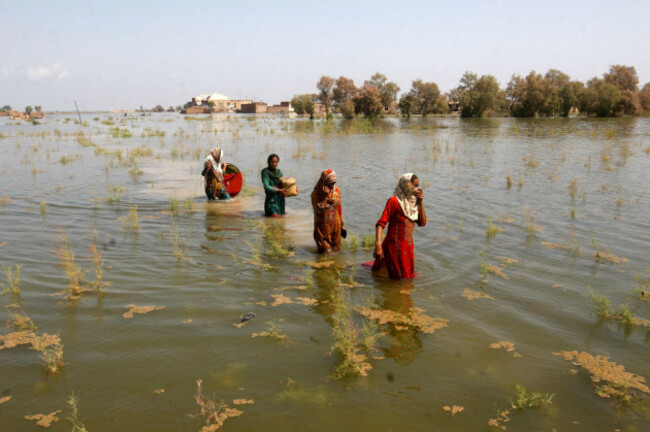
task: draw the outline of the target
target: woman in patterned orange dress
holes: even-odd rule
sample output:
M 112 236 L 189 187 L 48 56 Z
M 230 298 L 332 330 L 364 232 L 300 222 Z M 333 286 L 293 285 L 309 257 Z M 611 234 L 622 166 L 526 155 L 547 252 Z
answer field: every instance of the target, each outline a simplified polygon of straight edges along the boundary
M 334 251 L 340 251 L 341 233 L 345 232 L 340 195 L 340 190 L 336 185 L 336 174 L 332 169 L 324 170 L 312 193 L 311 197 L 314 214 L 314 237 L 319 253 L 330 253 Z
M 419 187 L 419 179 L 413 173 L 405 173 L 400 179 L 392 197 L 387 202 L 381 218 L 376 222 L 376 243 L 373 255 L 376 259 L 371 270 L 376 271 L 385 265 L 391 279 L 410 279 L 416 276 L 414 262 L 414 255 L 413 234 L 415 225 L 426 226 L 426 214 L 422 204 L 424 193 Z M 382 233 L 387 223 L 388 227 L 385 239 L 382 244 Z

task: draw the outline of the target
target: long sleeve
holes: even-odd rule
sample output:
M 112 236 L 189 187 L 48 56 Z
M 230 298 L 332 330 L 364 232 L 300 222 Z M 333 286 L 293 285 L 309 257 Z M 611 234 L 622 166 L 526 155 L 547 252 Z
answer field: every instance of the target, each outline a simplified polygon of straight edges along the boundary
M 376 223 L 376 226 L 380 226 L 384 228 L 391 218 L 396 210 L 396 200 L 392 197 L 388 199 L 381 217 Z
M 267 170 L 262 170 L 261 174 L 262 182 L 265 193 L 270 194 L 277 194 L 275 182 L 273 180 L 266 171 Z

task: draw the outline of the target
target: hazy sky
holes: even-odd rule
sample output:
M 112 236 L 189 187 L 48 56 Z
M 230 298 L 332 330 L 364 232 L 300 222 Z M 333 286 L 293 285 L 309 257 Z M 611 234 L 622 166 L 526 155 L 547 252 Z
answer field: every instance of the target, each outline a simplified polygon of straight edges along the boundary
M 436 82 L 443 92 L 455 87 L 464 71 L 495 75 L 503 87 L 514 73 L 525 75 L 531 70 L 542 72 L 555 67 L 582 81 L 604 73 L 612 63 L 635 66 L 642 84 L 650 80 L 650 1 L 393 1 L 190 1 L 0 1 L 0 104 L 22 109 L 27 105 L 42 105 L 45 110 L 72 110 L 76 99 L 82 109 L 109 109 L 180 105 L 196 94 L 218 91 L 233 99 L 248 98 L 276 104 L 298 93 L 315 92 L 315 84 L 321 75 L 351 77 L 358 85 L 378 70 L 407 91 L 413 78 Z

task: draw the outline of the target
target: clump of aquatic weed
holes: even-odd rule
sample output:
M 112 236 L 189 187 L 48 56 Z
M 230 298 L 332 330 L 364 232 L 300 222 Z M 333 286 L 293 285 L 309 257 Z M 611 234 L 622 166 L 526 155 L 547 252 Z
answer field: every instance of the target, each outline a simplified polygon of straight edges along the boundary
M 132 233 L 137 236 L 139 230 L 138 213 L 138 205 L 130 205 L 129 212 L 128 216 L 123 219 L 122 224 L 122 228 L 126 235 L 127 234 Z
M 606 247 L 601 250 L 599 248 L 595 238 L 592 236 L 592 243 L 594 247 L 595 251 L 594 257 L 596 262 L 600 262 L 600 261 L 612 263 L 616 264 L 620 264 L 624 263 L 628 261 L 628 259 L 624 257 L 619 257 L 615 255 Z
M 97 244 L 97 234 L 96 229 L 93 229 L 93 242 L 90 244 L 89 249 L 91 254 L 90 259 L 92 264 L 92 268 L 95 274 L 95 281 L 90 284 L 94 286 L 97 292 L 101 292 L 103 287 L 110 286 L 110 282 L 103 281 L 103 277 L 104 265 L 102 254 L 98 251 Z
M 538 215 L 537 211 L 533 210 L 527 206 L 523 208 L 524 222 L 524 231 L 530 236 L 535 236 L 539 232 L 543 230 L 543 228 L 537 225 L 537 219 Z
M 487 294 L 481 291 L 477 291 L 469 289 L 470 288 L 465 288 L 462 294 L 461 295 L 469 301 L 471 301 L 479 299 L 491 299 L 493 300 L 494 298 Z
M 27 420 L 31 420 L 36 421 L 36 425 L 47 428 L 51 427 L 52 423 L 59 422 L 60 418 L 56 416 L 62 410 L 58 410 L 47 414 L 43 414 L 27 415 L 23 417 Z
M 609 357 L 598 355 L 594 356 L 586 352 L 570 351 L 552 352 L 552 355 L 561 357 L 575 365 L 580 366 L 589 372 L 591 380 L 596 386 L 596 394 L 601 397 L 606 398 L 613 397 L 623 402 L 629 402 L 635 395 L 634 391 L 644 393 L 650 395 L 650 388 L 646 385 L 646 381 L 644 377 L 625 371 L 625 367 L 609 360 Z
M 59 265 L 65 272 L 69 280 L 68 288 L 60 292 L 60 294 L 65 294 L 68 300 L 74 300 L 80 298 L 84 291 L 88 291 L 84 287 L 85 280 L 84 276 L 84 272 L 80 266 L 76 263 L 75 257 L 70 242 L 64 232 L 60 230 L 57 236 L 58 240 L 57 248 L 55 249 L 55 253 L 59 260 Z
M 221 428 L 227 419 L 237 417 L 244 413 L 239 409 L 231 408 L 222 401 L 217 402 L 216 400 L 207 398 L 202 392 L 202 379 L 198 379 L 196 382 L 197 386 L 197 392 L 195 395 L 195 400 L 200 409 L 200 415 L 203 417 L 205 425 L 200 429 L 200 432 L 213 432 Z
M 189 247 L 185 238 L 179 230 L 175 219 L 171 217 L 171 226 L 169 234 L 171 244 L 173 250 L 173 254 L 176 258 L 178 262 L 190 259 L 186 255 Z
M 504 229 L 497 226 L 492 223 L 492 219 L 488 217 L 487 220 L 486 237 L 489 239 L 504 231 Z
M 40 354 L 40 359 L 45 364 L 46 370 L 48 374 L 57 374 L 64 364 L 63 360 L 63 346 L 60 342 L 47 346 L 35 348 Z
M 335 311 L 332 317 L 332 336 L 333 340 L 330 353 L 336 352 L 340 355 L 341 360 L 330 377 L 335 380 L 350 376 L 367 376 L 368 371 L 372 369 L 372 365 L 366 361 L 369 357 L 365 354 L 370 350 L 374 348 L 375 337 L 364 338 L 362 335 L 362 330 L 354 323 L 349 302 L 342 294 L 338 293 L 335 300 Z
M 376 309 L 365 307 L 359 307 L 355 309 L 359 314 L 369 319 L 377 321 L 379 325 L 385 325 L 390 324 L 397 330 L 407 330 L 411 328 L 419 331 L 423 333 L 431 334 L 438 330 L 447 326 L 449 320 L 441 318 L 434 318 L 424 314 L 424 310 L 414 307 L 410 309 L 406 314 L 390 310 Z
M 495 275 L 503 278 L 508 280 L 508 275 L 503 272 L 503 268 L 499 266 L 495 265 L 488 265 L 486 262 L 486 255 L 484 250 L 481 250 L 478 254 L 480 261 L 479 260 L 480 268 L 480 273 L 482 277 L 481 282 L 485 284 L 488 280 L 489 272 Z
M 634 317 L 627 304 L 623 304 L 620 306 L 618 311 L 614 308 L 611 300 L 607 296 L 596 294 L 593 289 L 589 288 L 591 299 L 596 305 L 597 309 L 597 313 L 600 318 L 604 320 L 608 320 L 617 321 L 626 326 L 634 326 L 650 328 L 650 320 Z
M 65 418 L 72 424 L 71 432 L 88 432 L 84 425 L 81 419 L 78 408 L 79 400 L 72 391 L 67 401 L 67 404 L 71 412 L 69 416 Z
M 155 306 L 151 305 L 147 306 L 137 306 L 133 304 L 127 305 L 128 311 L 123 314 L 123 319 L 130 319 L 134 318 L 134 314 L 145 314 L 153 311 L 165 309 L 165 306 Z
M 287 339 L 287 336 L 283 333 L 282 328 L 280 324 L 274 321 L 270 321 L 266 323 L 267 327 L 265 331 L 254 333 L 252 335 L 253 338 L 258 337 L 267 337 L 281 341 Z
M 504 430 L 507 428 L 504 424 L 509 422 L 512 409 L 513 410 L 521 410 L 529 408 L 539 408 L 540 406 L 552 403 L 553 394 L 545 393 L 528 392 L 524 385 L 516 384 L 517 395 L 515 400 L 511 400 L 509 408 L 498 410 L 496 418 L 490 419 L 488 421 L 488 425 Z
M 0 285 L 2 288 L 2 294 L 8 293 L 14 296 L 20 295 L 20 273 L 22 266 L 18 264 L 15 268 L 10 266 L 4 266 L 3 264 L 2 268 L 5 274 L 6 283 L 0 281 Z
M 16 312 L 12 312 L 7 308 L 8 321 L 7 326 L 12 328 L 16 331 L 27 331 L 36 332 L 37 328 L 33 321 L 24 311 Z

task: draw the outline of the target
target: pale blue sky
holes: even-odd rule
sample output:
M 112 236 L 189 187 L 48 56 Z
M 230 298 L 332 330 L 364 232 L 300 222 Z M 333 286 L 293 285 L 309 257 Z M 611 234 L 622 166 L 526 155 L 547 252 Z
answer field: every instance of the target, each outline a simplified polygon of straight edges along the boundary
M 400 2 L 310 1 L 189 1 L 41 1 L 21 2 L 1 0 L 0 11 L 0 104 L 22 109 L 27 105 L 41 105 L 47 110 L 71 110 L 75 98 L 83 109 L 108 109 L 179 105 L 199 93 L 218 91 L 233 99 L 248 98 L 277 103 L 297 93 L 315 92 L 315 83 L 321 75 L 348 76 L 360 84 L 378 70 L 407 91 L 413 78 L 436 82 L 444 92 L 457 85 L 464 71 L 495 75 L 503 87 L 512 75 L 557 68 L 582 81 L 604 73 L 611 64 L 635 65 L 642 84 L 650 80 L 650 1 L 404 1 Z

